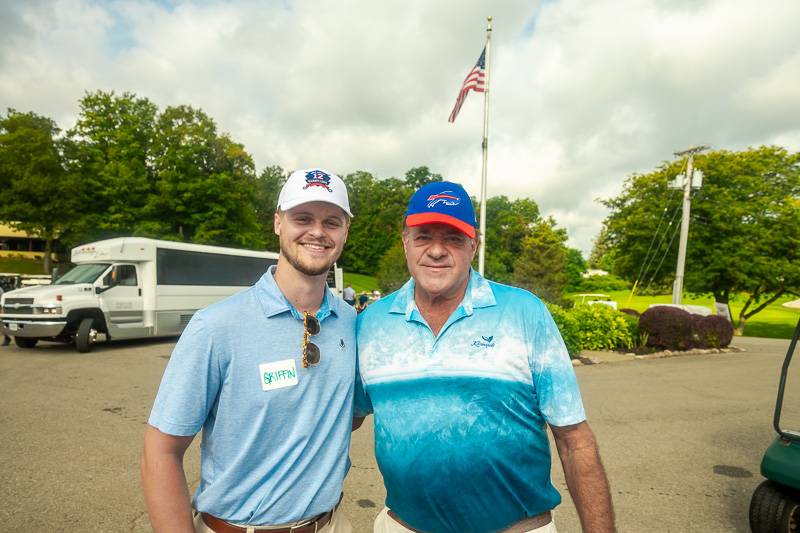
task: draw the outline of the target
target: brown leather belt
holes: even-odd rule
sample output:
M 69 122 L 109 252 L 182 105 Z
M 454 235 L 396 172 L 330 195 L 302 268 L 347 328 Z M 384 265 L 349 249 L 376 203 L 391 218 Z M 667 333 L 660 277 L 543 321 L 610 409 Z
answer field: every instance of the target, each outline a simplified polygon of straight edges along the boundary
M 265 533 L 316 533 L 329 523 L 336 508 L 325 513 L 308 523 L 300 526 L 288 527 L 276 529 L 271 528 L 267 529 L 260 529 L 255 525 L 255 531 L 262 531 Z M 201 513 L 204 523 L 216 533 L 245 533 L 247 528 L 234 525 L 207 513 Z
M 547 511 L 545 512 L 516 522 L 507 528 L 503 530 L 503 533 L 523 533 L 549 524 L 552 520 L 551 511 Z M 404 527 L 416 533 L 424 533 L 426 532 L 414 528 L 401 519 L 390 509 L 387 514 L 394 520 Z

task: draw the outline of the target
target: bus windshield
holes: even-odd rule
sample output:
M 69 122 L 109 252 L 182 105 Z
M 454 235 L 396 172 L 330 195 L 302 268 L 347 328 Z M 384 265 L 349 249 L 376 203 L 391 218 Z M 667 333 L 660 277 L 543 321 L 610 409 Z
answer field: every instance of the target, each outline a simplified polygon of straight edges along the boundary
M 84 264 L 76 266 L 61 277 L 53 285 L 63 285 L 85 283 L 93 283 L 111 264 Z

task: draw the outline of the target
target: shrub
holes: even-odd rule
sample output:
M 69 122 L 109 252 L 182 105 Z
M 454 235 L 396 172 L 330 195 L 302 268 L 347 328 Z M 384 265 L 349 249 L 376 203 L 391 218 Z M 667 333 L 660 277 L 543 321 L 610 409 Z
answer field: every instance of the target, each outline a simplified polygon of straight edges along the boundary
M 578 329 L 578 323 L 572 315 L 572 312 L 557 305 L 546 304 L 555 322 L 558 327 L 565 344 L 570 357 L 574 358 L 578 356 L 582 348 L 580 341 Z
M 639 318 L 639 329 L 648 336 L 647 345 L 667 349 L 690 349 L 694 343 L 693 338 L 692 315 L 682 309 L 666 306 L 657 306 L 646 310 Z
M 732 340 L 733 334 L 733 326 L 725 317 L 716 315 L 708 316 L 692 315 L 693 327 L 693 336 L 695 343 L 695 347 L 702 348 L 719 348 L 728 346 Z
M 571 312 L 578 325 L 578 338 L 583 349 L 596 350 L 606 350 L 622 348 L 629 349 L 635 346 L 638 333 L 636 326 L 625 314 L 619 312 L 608 306 L 602 305 L 576 305 Z
M 583 292 L 599 292 L 622 291 L 631 289 L 631 283 L 615 275 L 609 274 L 610 275 L 593 276 L 582 278 L 578 289 Z

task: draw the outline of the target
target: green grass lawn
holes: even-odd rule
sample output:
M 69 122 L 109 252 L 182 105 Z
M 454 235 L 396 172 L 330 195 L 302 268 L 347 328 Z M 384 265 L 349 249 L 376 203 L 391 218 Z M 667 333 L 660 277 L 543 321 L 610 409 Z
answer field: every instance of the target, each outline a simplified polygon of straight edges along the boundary
M 364 291 L 372 292 L 374 290 L 378 289 L 378 284 L 375 277 L 366 275 L 349 272 L 345 271 L 343 275 L 344 279 L 344 286 L 351 284 L 357 293 Z
M 38 261 L 30 259 L 5 257 L 0 257 L 0 273 L 42 274 L 45 274 L 44 269 L 43 261 Z
M 779 338 L 790 339 L 800 316 L 800 310 L 784 308 L 781 304 L 796 299 L 794 296 L 785 296 L 750 318 L 745 327 L 744 336 Z M 629 301 L 630 291 L 613 291 L 608 293 L 618 304 L 618 308 L 629 307 L 641 312 L 645 311 L 652 303 L 671 303 L 671 295 L 647 296 L 636 295 Z M 714 297 L 710 295 L 688 295 L 683 298 L 683 303 L 693 305 L 702 305 L 714 309 Z M 746 300 L 745 295 L 739 295 L 729 303 L 734 323 L 738 323 L 738 315 Z

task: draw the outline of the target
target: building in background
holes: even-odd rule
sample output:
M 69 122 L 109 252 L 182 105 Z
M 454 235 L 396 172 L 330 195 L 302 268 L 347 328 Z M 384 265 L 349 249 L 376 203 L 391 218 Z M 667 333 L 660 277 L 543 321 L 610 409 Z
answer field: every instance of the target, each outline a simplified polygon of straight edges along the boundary
M 27 259 L 42 260 L 44 255 L 45 245 L 45 240 L 38 237 L 16 229 L 4 224 L 0 224 L 0 258 L 5 257 L 23 257 Z M 55 261 L 56 257 L 54 252 L 51 256 Z

